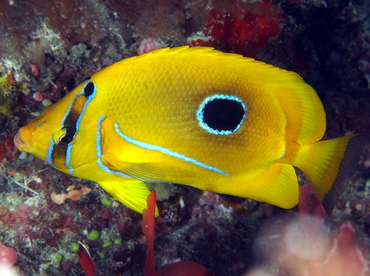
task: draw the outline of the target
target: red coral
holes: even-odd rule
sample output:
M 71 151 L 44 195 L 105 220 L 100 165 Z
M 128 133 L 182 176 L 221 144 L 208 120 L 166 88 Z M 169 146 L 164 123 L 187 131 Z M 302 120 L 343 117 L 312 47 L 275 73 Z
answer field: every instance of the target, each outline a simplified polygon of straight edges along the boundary
M 210 11 L 208 19 L 203 32 L 205 38 L 194 39 L 188 42 L 192 46 L 212 46 L 220 50 L 231 51 L 251 57 L 256 57 L 257 50 L 265 46 L 270 38 L 276 36 L 280 30 L 280 23 L 281 15 L 272 4 L 270 0 L 267 0 L 261 3 L 250 4 L 248 9 L 242 9 L 238 14 L 215 9 Z
M 174 263 L 167 266 L 163 268 L 158 272 L 157 276 L 185 276 L 189 275 L 194 276 L 214 276 L 213 272 L 207 269 L 203 266 L 197 263 L 189 261 L 179 261 L 181 262 Z
M 356 244 L 355 231 L 351 224 L 347 221 L 340 227 L 340 231 L 337 237 L 334 241 L 334 245 L 332 250 L 328 256 L 326 261 L 322 263 L 315 263 L 308 268 L 305 275 L 312 276 L 337 275 L 338 276 L 361 276 L 368 275 L 369 271 L 369 261 L 366 260 L 359 249 Z
M 0 162 L 1 162 L 5 159 L 9 160 L 15 158 L 17 151 L 15 147 L 13 142 L 14 138 L 15 137 L 10 135 L 8 136 L 0 136 Z
M 18 256 L 16 250 L 11 247 L 6 246 L 0 243 L 0 267 L 2 268 L 6 268 L 11 266 L 15 264 L 18 260 Z
M 31 69 L 31 73 L 35 76 L 38 76 L 40 73 L 40 71 L 37 65 L 36 64 L 32 64 L 30 65 Z
M 33 212 L 34 208 L 30 206 L 26 205 L 20 205 L 15 207 L 14 211 L 5 210 L 3 209 L 0 216 L 0 221 L 7 225 L 11 228 L 15 230 L 16 230 L 19 235 L 27 234 L 33 226 L 38 225 L 38 221 L 35 214 Z
M 154 238 L 155 232 L 154 233 L 155 220 L 156 194 L 154 189 L 147 198 L 147 202 L 148 208 L 143 210 L 142 214 L 143 216 L 142 229 L 148 242 L 148 246 L 146 262 L 144 275 L 147 276 L 199 276 L 214 276 L 213 272 L 207 269 L 200 264 L 194 262 L 188 261 L 182 261 L 168 265 L 157 272 L 155 270 L 154 242 Z
M 142 40 L 137 51 L 139 55 L 158 49 L 166 47 L 164 45 L 160 43 L 156 40 L 152 38 L 146 38 Z
M 321 202 L 312 185 L 307 183 L 301 186 L 300 187 L 300 195 L 298 207 L 299 213 L 301 217 L 305 215 L 310 215 L 319 218 L 326 218 L 327 214 Z

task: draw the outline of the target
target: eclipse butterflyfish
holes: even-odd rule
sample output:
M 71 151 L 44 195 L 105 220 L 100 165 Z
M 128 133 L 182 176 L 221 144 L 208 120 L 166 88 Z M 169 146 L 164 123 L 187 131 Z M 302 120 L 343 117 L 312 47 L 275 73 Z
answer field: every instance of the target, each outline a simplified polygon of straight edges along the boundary
M 14 140 L 19 150 L 35 155 L 63 172 L 99 183 L 108 193 L 128 207 L 140 213 L 146 206 L 146 199 L 150 192 L 144 182 L 168 182 L 193 186 L 202 190 L 257 200 L 285 208 L 293 208 L 299 202 L 299 185 L 295 167 L 302 169 L 313 185 L 326 210 L 330 213 L 339 197 L 345 189 L 350 176 L 350 168 L 355 166 L 362 149 L 362 136 L 353 135 L 320 142 L 326 129 L 326 115 L 322 104 L 314 89 L 297 74 L 241 55 L 225 53 L 206 47 L 185 47 L 159 49 L 140 56 L 128 58 L 113 64 L 92 75 L 59 101 L 49 106 L 32 122 L 20 129 Z

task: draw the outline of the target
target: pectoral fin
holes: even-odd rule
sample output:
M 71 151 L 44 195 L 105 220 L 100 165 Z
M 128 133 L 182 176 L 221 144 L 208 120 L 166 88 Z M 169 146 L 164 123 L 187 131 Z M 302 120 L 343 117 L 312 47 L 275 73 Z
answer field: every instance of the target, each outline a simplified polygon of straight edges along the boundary
M 143 181 L 152 181 L 150 182 L 165 180 L 165 174 L 163 170 L 155 166 L 150 163 L 130 163 L 120 160 L 117 156 L 112 153 L 108 153 L 102 158 L 104 163 L 111 169 L 122 172 L 127 175 L 131 176 L 133 178 Z
M 99 182 L 103 189 L 111 195 L 116 199 L 129 208 L 141 214 L 143 209 L 147 208 L 147 204 L 146 200 L 150 192 L 144 182 L 137 180 L 131 180 L 133 181 L 109 182 Z M 155 215 L 158 216 L 158 208 L 156 207 Z

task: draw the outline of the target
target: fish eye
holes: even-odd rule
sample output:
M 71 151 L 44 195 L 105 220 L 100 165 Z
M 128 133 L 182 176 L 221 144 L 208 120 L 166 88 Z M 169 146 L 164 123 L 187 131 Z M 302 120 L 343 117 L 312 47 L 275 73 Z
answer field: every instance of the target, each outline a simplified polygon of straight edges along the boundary
M 55 144 L 60 145 L 70 145 L 76 142 L 76 129 L 73 127 L 65 127 L 61 129 L 58 132 L 54 133 L 53 137 L 52 137 Z

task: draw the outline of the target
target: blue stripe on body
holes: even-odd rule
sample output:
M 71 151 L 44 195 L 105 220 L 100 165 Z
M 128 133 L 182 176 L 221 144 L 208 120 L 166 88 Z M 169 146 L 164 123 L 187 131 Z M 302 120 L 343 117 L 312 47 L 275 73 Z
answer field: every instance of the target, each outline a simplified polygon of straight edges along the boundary
M 74 145 L 69 145 L 67 146 L 65 163 L 66 166 L 69 170 L 69 174 L 72 175 L 73 175 L 74 169 L 71 165 L 70 167 L 71 154 L 72 146 Z
M 97 131 L 96 142 L 97 158 L 101 158 L 102 156 L 101 139 L 101 135 L 100 130 L 101 132 L 101 126 L 102 122 L 106 117 L 107 116 L 103 116 L 99 118 L 98 123 Z
M 46 160 L 50 165 L 54 165 L 53 164 L 52 156 L 53 148 L 55 144 L 52 138 L 50 140 L 49 146 L 47 151 Z
M 147 150 L 158 151 L 162 153 L 179 159 L 196 165 L 205 169 L 210 170 L 227 176 L 231 175 L 219 169 L 209 165 L 203 163 L 197 160 L 176 152 L 170 150 L 163 147 L 142 142 L 129 137 L 125 135 L 121 132 L 119 128 L 118 123 L 115 123 L 114 126 L 115 126 L 115 130 L 119 136 L 128 142 L 135 145 Z

